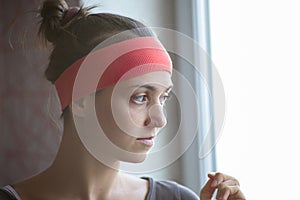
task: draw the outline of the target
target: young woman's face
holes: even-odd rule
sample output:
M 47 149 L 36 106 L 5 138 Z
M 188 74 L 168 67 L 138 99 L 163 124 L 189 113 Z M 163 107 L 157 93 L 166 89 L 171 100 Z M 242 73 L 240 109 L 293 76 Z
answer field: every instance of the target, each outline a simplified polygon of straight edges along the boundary
M 165 103 L 169 96 L 172 86 L 171 76 L 168 72 L 160 71 L 156 71 L 123 81 L 113 87 L 106 88 L 96 94 L 96 111 L 99 123 L 105 134 L 113 144 L 126 151 L 134 153 L 146 154 L 153 145 L 155 137 L 160 129 L 166 125 L 166 119 L 163 110 Z

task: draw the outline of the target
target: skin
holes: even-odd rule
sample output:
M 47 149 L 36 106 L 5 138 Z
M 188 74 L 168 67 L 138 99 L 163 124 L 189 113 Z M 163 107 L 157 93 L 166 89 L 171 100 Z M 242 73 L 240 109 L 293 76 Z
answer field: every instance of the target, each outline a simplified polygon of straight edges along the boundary
M 147 154 L 151 147 L 140 141 L 139 138 L 147 138 L 150 136 L 154 136 L 165 126 L 167 122 L 163 112 L 163 107 L 171 89 L 172 85 L 171 76 L 168 72 L 158 71 L 139 76 L 128 80 L 123 81 L 119 84 L 104 89 L 97 93 L 95 97 L 95 109 L 98 121 L 102 128 L 104 133 L 114 145 L 126 152 L 135 153 L 137 156 L 118 155 L 107 150 L 105 155 L 109 158 L 114 167 L 114 169 L 100 162 L 89 152 L 80 139 L 74 122 L 74 117 L 78 117 L 84 123 L 87 107 L 89 103 L 88 98 L 84 98 L 71 106 L 71 110 L 73 114 L 67 112 L 64 116 L 64 130 L 62 140 L 56 158 L 50 167 L 43 172 L 26 180 L 12 185 L 19 194 L 23 200 L 41 199 L 46 200 L 70 200 L 123 199 L 141 200 L 147 197 L 149 186 L 147 181 L 134 176 L 127 175 L 120 172 L 117 168 L 121 161 L 134 162 L 141 162 L 146 158 Z M 232 199 L 236 200 L 245 198 L 239 188 L 237 180 L 232 177 L 219 173 L 215 174 L 210 174 L 208 182 L 201 191 L 200 196 L 201 200 L 210 200 L 216 190 L 218 199 Z M 85 131 L 93 131 L 93 129 Z
M 213 195 L 217 190 L 216 199 L 219 200 L 244 200 L 246 199 L 244 195 L 240 189 L 238 180 L 233 177 L 227 175 L 222 173 L 218 173 L 214 174 L 208 174 L 209 179 L 205 185 L 202 189 L 200 193 L 200 199 L 203 200 L 211 200 L 213 196 Z
M 126 151 L 130 152 L 144 154 L 137 160 L 129 160 L 132 162 L 140 162 L 144 160 L 150 148 L 138 142 L 137 143 L 137 138 L 147 138 L 152 136 L 156 136 L 160 129 L 164 127 L 167 123 L 163 111 L 163 107 L 165 102 L 168 97 L 172 84 L 169 73 L 165 72 L 154 72 L 137 77 L 124 81 L 112 88 L 97 94 L 96 110 L 98 119 L 104 132 L 113 144 Z M 120 160 L 127 161 L 123 156 Z M 156 83 L 152 81 L 156 79 Z M 106 96 L 110 96 L 110 98 L 106 98 Z M 113 106 L 113 110 L 109 108 Z M 101 113 L 107 113 L 104 115 Z

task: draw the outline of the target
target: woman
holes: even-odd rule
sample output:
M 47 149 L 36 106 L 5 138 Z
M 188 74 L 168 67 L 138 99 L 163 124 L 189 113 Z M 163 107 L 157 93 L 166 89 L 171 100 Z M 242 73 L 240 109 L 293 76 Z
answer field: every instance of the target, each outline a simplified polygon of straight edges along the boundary
M 64 123 L 64 129 L 61 144 L 55 160 L 50 167 L 43 172 L 26 180 L 5 187 L 0 190 L 0 199 L 19 199 L 26 200 L 41 199 L 45 200 L 90 199 L 147 199 L 151 200 L 168 199 L 199 199 L 197 195 L 187 188 L 171 181 L 156 181 L 148 177 L 139 178 L 120 172 L 119 165 L 121 161 L 137 163 L 145 159 L 149 150 L 153 145 L 154 138 L 160 129 L 166 125 L 166 120 L 162 109 L 168 97 L 172 87 L 171 75 L 172 67 L 168 54 L 150 30 L 138 21 L 125 17 L 112 14 L 89 14 L 88 9 L 80 8 L 69 8 L 64 0 L 47 0 L 43 5 L 41 12 L 42 20 L 40 28 L 40 35 L 54 46 L 50 58 L 50 62 L 45 74 L 48 80 L 55 84 L 62 108 Z M 221 173 L 208 175 L 209 180 L 200 193 L 200 200 L 210 200 L 217 189 L 217 199 L 246 199 L 239 188 L 239 184 L 237 180 Z

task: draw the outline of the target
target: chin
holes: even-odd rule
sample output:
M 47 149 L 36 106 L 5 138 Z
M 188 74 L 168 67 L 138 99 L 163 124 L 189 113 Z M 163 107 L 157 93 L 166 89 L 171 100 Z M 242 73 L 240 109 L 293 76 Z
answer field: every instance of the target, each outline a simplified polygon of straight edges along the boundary
M 127 156 L 120 158 L 120 161 L 124 162 L 133 163 L 140 163 L 144 161 L 145 161 L 145 160 L 147 157 L 147 153 L 137 153 L 139 154 L 135 154 L 133 155 L 131 154 Z

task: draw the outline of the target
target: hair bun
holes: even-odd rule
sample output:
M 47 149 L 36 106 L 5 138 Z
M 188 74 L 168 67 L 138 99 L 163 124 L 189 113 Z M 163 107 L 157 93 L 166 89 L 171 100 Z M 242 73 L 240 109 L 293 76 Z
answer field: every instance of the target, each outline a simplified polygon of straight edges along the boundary
M 59 37 L 60 34 L 62 30 L 62 22 L 64 18 L 65 14 L 68 9 L 68 7 L 67 3 L 63 0 L 46 0 L 43 4 L 43 5 L 40 11 L 40 14 L 42 18 L 42 20 L 41 25 L 38 33 L 45 37 L 44 38 L 50 42 L 55 43 Z

